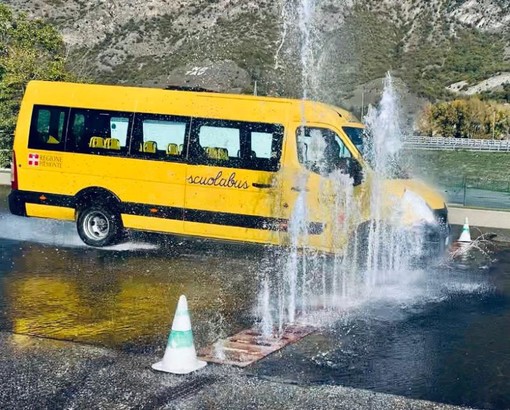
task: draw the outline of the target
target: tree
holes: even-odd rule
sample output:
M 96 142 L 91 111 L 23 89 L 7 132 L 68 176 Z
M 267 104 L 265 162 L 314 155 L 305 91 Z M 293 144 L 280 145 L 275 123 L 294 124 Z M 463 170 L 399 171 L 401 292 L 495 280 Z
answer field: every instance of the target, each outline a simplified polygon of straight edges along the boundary
M 54 27 L 40 20 L 30 20 L 26 15 L 13 13 L 7 6 L 0 4 L 0 149 L 10 149 L 12 145 L 12 139 L 21 100 L 27 83 L 32 80 L 72 80 L 73 76 L 65 69 L 65 46 L 61 35 Z
M 482 101 L 477 97 L 466 99 L 460 99 L 448 102 L 440 102 L 433 105 L 427 105 L 422 112 L 418 125 L 421 132 L 429 136 L 439 135 L 444 137 L 467 138 L 491 138 L 500 139 L 510 135 L 510 108 L 506 105 Z

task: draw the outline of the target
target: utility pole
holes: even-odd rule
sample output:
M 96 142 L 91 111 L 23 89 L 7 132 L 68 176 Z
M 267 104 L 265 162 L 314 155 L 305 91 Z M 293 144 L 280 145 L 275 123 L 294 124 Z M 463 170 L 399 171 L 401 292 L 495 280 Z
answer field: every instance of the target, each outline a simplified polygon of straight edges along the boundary
M 363 120 L 364 112 L 364 86 L 362 86 L 361 99 L 361 120 Z
M 496 113 L 494 110 L 493 115 L 493 119 L 492 134 L 492 138 L 494 141 L 495 137 L 495 127 L 496 117 Z

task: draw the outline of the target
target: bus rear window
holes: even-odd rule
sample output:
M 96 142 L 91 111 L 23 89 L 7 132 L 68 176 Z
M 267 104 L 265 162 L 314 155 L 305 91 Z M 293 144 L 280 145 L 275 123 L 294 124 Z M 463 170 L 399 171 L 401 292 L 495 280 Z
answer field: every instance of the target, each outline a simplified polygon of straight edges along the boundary
M 64 141 L 65 129 L 67 121 L 67 117 L 69 110 L 68 108 L 54 107 L 34 106 L 30 130 L 29 143 L 29 148 L 62 151 L 64 150 Z

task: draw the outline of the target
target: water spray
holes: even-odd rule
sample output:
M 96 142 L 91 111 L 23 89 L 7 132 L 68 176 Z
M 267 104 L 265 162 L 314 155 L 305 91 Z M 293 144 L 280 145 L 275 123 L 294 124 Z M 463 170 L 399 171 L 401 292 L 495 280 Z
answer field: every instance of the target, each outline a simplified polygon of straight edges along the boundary
M 276 276 L 270 279 L 268 273 L 264 275 L 259 300 L 260 327 L 263 334 L 268 335 L 275 332 L 281 335 L 289 324 L 304 320 L 317 309 L 330 312 L 339 312 L 338 308 L 369 301 L 373 292 L 380 292 L 381 287 L 409 281 L 411 277 L 418 277 L 420 271 L 415 265 L 423 246 L 422 225 L 417 224 L 410 229 L 404 222 L 409 209 L 421 213 L 421 219 L 429 224 L 433 215 L 421 198 L 409 191 L 391 199 L 386 189 L 387 180 L 398 170 L 399 153 L 402 148 L 403 133 L 400 120 L 399 98 L 389 73 L 384 82 L 384 90 L 379 108 L 371 107 L 365 119 L 371 137 L 366 142 L 367 159 L 373 169 L 369 176 L 370 184 L 369 213 L 368 218 L 361 213 L 366 209 L 352 178 L 339 170 L 322 177 L 319 205 L 322 209 L 307 209 L 310 203 L 307 192 L 307 172 L 294 177 L 298 193 L 294 202 L 288 228 L 289 244 L 287 253 L 279 253 L 277 258 L 281 266 Z M 318 94 L 318 76 L 313 47 L 314 39 L 319 37 L 315 34 L 316 5 L 314 0 L 286 1 L 282 13 L 284 17 L 297 16 L 299 20 L 299 33 L 303 91 L 302 118 L 303 133 L 306 126 L 305 109 L 305 99 Z M 339 245 L 333 247 L 342 250 L 332 255 L 326 256 L 312 250 L 309 245 L 310 235 L 307 229 L 312 221 L 312 212 L 328 219 L 333 241 Z M 284 21 L 282 39 L 277 56 L 289 35 L 291 26 Z M 332 205 L 326 201 L 327 197 L 336 199 Z M 313 151 L 312 142 L 308 149 Z

